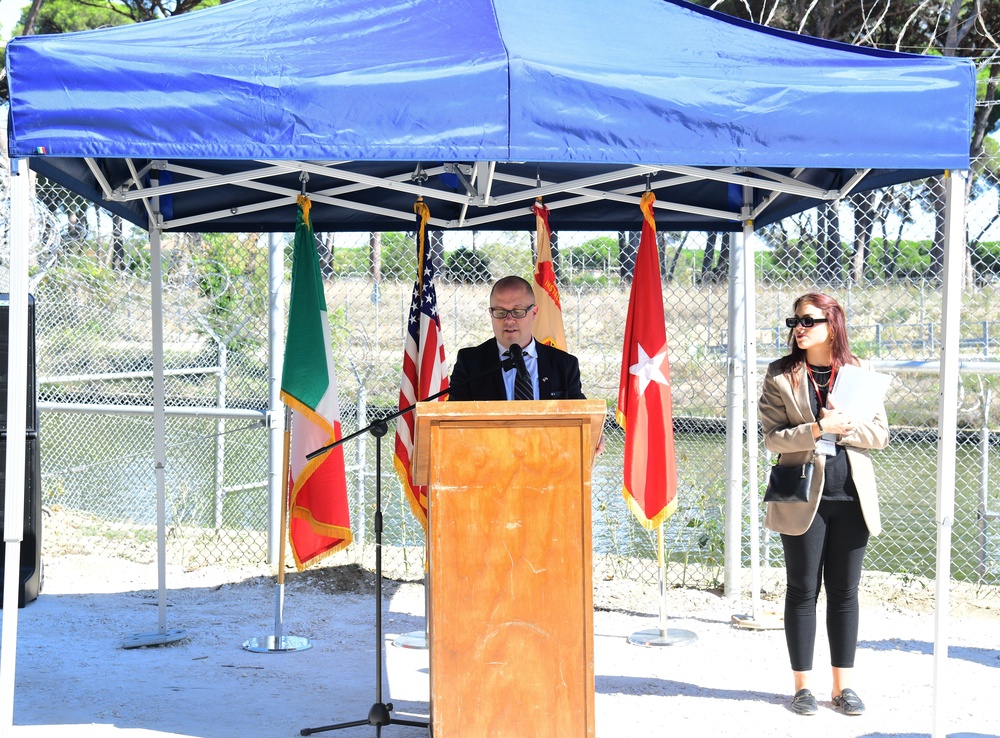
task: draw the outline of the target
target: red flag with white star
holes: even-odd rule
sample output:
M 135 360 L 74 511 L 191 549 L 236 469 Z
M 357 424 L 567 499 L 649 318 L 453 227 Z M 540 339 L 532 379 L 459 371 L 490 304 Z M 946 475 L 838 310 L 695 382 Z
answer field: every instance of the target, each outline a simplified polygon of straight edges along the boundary
M 616 419 L 625 432 L 624 471 L 623 493 L 627 503 L 645 529 L 654 529 L 673 513 L 676 507 L 677 476 L 672 421 L 672 402 L 669 364 L 655 223 L 652 211 L 655 198 L 652 192 L 645 192 L 640 205 L 644 217 L 631 290 L 625 330 L 620 385 Z

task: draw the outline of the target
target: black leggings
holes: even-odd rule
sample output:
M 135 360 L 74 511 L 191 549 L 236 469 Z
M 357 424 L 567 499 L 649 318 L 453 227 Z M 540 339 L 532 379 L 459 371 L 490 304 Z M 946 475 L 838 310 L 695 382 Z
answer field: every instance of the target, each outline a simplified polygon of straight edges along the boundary
M 792 671 L 808 671 L 812 670 L 816 628 L 816 602 L 823 581 L 828 602 L 826 620 L 832 667 L 853 668 L 857 643 L 859 617 L 858 588 L 869 533 L 858 501 L 821 501 L 815 517 L 809 529 L 801 536 L 781 534 L 786 565 L 787 583 L 784 617 L 784 628 Z

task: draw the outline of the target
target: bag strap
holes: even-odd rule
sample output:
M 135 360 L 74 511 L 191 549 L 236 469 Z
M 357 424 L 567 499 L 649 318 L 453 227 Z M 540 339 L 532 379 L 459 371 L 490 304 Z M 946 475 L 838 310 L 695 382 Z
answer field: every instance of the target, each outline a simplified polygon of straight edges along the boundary
M 807 462 L 800 465 L 802 468 L 801 474 L 803 478 L 805 475 L 805 466 L 814 466 L 814 458 L 812 458 Z M 774 466 L 780 465 L 780 461 L 782 454 L 778 453 Z M 813 456 L 815 457 L 815 452 Z

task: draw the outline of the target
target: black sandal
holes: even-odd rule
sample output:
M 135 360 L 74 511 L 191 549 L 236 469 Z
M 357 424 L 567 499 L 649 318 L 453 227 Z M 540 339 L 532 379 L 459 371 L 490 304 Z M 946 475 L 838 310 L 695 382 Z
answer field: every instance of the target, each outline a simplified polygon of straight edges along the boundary
M 791 703 L 791 708 L 794 713 L 801 715 L 814 715 L 818 713 L 818 704 L 816 699 L 809 689 L 801 689 L 795 693 Z
M 855 691 L 849 688 L 844 688 L 840 695 L 833 698 L 834 705 L 842 712 L 846 715 L 853 716 L 858 716 L 863 714 L 865 710 L 865 705 Z

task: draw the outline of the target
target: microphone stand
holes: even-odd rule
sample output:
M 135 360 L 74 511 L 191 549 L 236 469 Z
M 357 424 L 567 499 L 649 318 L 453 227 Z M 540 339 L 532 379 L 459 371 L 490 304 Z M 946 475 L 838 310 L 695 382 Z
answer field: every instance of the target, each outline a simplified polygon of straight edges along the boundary
M 376 451 L 376 509 L 374 519 L 374 526 L 376 550 L 376 600 L 375 604 L 376 636 L 375 662 L 376 680 L 376 700 L 365 719 L 313 728 L 302 729 L 299 734 L 305 736 L 316 733 L 366 725 L 370 725 L 376 727 L 376 736 L 381 736 L 381 726 L 392 724 L 398 724 L 422 727 L 428 727 L 428 723 L 395 718 L 390 715 L 393 705 L 382 701 L 382 576 L 381 547 L 383 525 L 381 499 L 381 440 L 388 430 L 387 419 L 379 419 L 365 428 L 319 450 L 307 454 L 307 458 L 313 458 L 365 432 L 369 432 L 377 438 Z M 391 416 L 395 417 L 408 409 Z
M 381 481 L 381 441 L 388 431 L 388 422 L 414 409 L 417 404 L 412 404 L 375 421 L 369 425 L 332 443 L 306 454 L 306 459 L 311 460 L 365 433 L 369 433 L 377 439 L 376 448 L 376 507 L 374 519 L 374 527 L 376 551 L 376 603 L 375 607 L 376 633 L 376 700 L 365 719 L 300 730 L 301 736 L 347 728 L 369 725 L 376 727 L 376 738 L 380 737 L 382 726 L 396 724 L 420 727 L 430 727 L 426 722 L 401 719 L 390 716 L 393 704 L 382 702 L 382 656 L 383 638 L 382 615 L 382 537 L 383 527 Z M 482 378 L 493 371 L 493 367 L 474 376 L 462 384 L 469 384 Z M 451 387 L 428 397 L 423 401 L 431 401 L 451 392 Z M 501 369 L 513 368 L 513 359 L 507 359 L 501 362 Z

